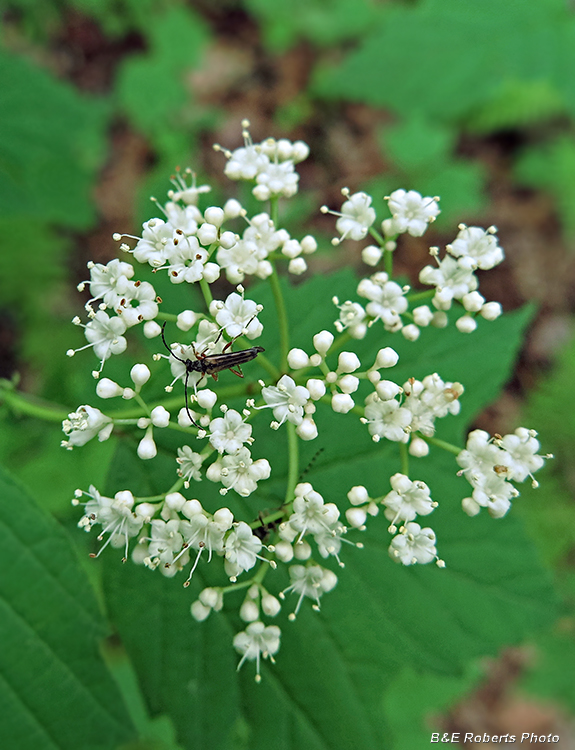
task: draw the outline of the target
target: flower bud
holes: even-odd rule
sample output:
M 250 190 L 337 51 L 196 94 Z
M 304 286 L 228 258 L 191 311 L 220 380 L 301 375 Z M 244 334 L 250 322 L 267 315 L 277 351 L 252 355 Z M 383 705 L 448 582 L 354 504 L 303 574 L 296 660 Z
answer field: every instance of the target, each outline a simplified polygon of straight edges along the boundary
M 485 303 L 481 309 L 480 313 L 483 318 L 487 320 L 492 321 L 499 317 L 503 312 L 501 304 L 497 302 L 489 302 Z
M 363 504 L 369 501 L 369 497 L 368 492 L 366 488 L 362 485 L 358 485 L 351 488 L 349 492 L 347 493 L 347 497 L 351 504 L 355 506 Z
M 356 371 L 361 366 L 361 362 L 355 353 L 344 351 L 339 354 L 338 361 L 338 373 L 350 373 Z
M 300 275 L 304 273 L 307 269 L 307 264 L 304 258 L 300 257 L 291 260 L 288 265 L 288 269 L 289 273 L 296 275 Z
M 325 355 L 333 343 L 334 337 L 332 333 L 326 330 L 324 330 L 313 336 L 313 345 L 316 350 L 320 355 L 325 356 Z
M 482 308 L 485 302 L 485 298 L 481 294 L 476 291 L 465 294 L 462 298 L 462 303 L 465 309 L 469 312 L 479 312 Z
M 137 454 L 140 458 L 144 460 L 148 460 L 154 458 L 157 454 L 157 448 L 152 435 L 152 431 L 148 430 L 146 434 L 142 439 L 138 445 L 137 450 Z
M 306 235 L 301 241 L 301 249 L 304 254 L 311 254 L 317 250 L 317 242 L 312 235 Z
M 96 392 L 99 397 L 103 399 L 113 398 L 122 394 L 123 392 L 123 388 L 109 378 L 104 378 L 99 380 L 96 388 Z
M 409 454 L 415 457 L 423 457 L 429 454 L 429 445 L 426 441 L 421 438 L 413 437 L 410 442 L 409 447 Z
M 300 369 L 309 366 L 309 358 L 306 352 L 298 348 L 294 348 L 289 351 L 288 356 L 288 364 L 291 369 Z
M 381 248 L 377 246 L 373 245 L 369 245 L 362 249 L 362 259 L 365 264 L 373 267 L 378 264 L 382 256 L 383 252 Z
M 351 374 L 347 374 L 339 379 L 338 384 L 341 390 L 345 393 L 349 394 L 353 393 L 358 390 L 359 384 L 359 379 Z
M 161 334 L 162 330 L 161 326 L 154 320 L 150 320 L 145 322 L 143 328 L 144 336 L 149 339 L 155 338 Z
M 437 311 L 433 314 L 433 318 L 431 323 L 434 327 L 439 328 L 445 328 L 448 324 L 448 317 L 445 312 L 441 311 Z
M 230 249 L 234 247 L 237 243 L 237 236 L 234 232 L 228 231 L 224 231 L 220 236 L 219 242 L 222 247 L 226 249 Z
M 458 330 L 463 333 L 470 333 L 474 331 L 477 327 L 477 323 L 473 317 L 467 315 L 464 315 L 457 320 L 455 324 Z
M 274 617 L 278 614 L 281 609 L 281 605 L 278 599 L 274 596 L 266 592 L 262 595 L 261 600 L 261 606 L 264 614 L 270 617 Z
M 221 508 L 215 512 L 213 518 L 215 523 L 222 528 L 226 530 L 232 527 L 233 522 L 234 518 L 232 512 L 227 508 Z
M 212 409 L 215 404 L 217 400 L 217 394 L 213 391 L 209 389 L 203 389 L 197 392 L 197 401 L 200 406 L 205 409 Z
M 345 514 L 347 522 L 351 527 L 355 528 L 359 528 L 364 526 L 367 516 L 366 511 L 362 508 L 357 507 L 353 507 L 346 510 Z
M 420 329 L 416 325 L 412 324 L 408 324 L 401 329 L 403 335 L 406 339 L 410 341 L 414 341 L 418 339 L 420 334 Z
M 293 259 L 300 255 L 301 251 L 301 246 L 298 240 L 294 239 L 290 239 L 283 244 L 281 251 L 283 255 L 291 259 Z
M 225 204 L 223 208 L 224 212 L 225 219 L 231 219 L 236 218 L 241 215 L 243 210 L 241 204 L 235 199 L 229 199 Z
M 160 428 L 164 428 L 168 426 L 170 421 L 170 413 L 163 406 L 159 405 L 151 411 L 151 420 L 153 425 Z
M 221 590 L 213 587 L 205 587 L 200 593 L 198 598 L 204 606 L 214 609 L 221 608 L 221 605 L 223 598 Z
M 194 326 L 197 321 L 199 316 L 194 312 L 190 310 L 186 310 L 178 314 L 176 324 L 177 328 L 182 331 L 188 331 Z
M 186 502 L 186 498 L 182 494 L 178 492 L 174 492 L 172 493 L 168 493 L 165 498 L 165 504 L 171 509 L 177 511 L 181 511 L 183 507 Z
M 191 608 L 191 615 L 197 622 L 201 622 L 207 619 L 211 611 L 211 607 L 207 607 L 198 600 L 197 600 L 192 603 Z
M 401 387 L 397 384 L 392 381 L 386 380 L 380 380 L 376 385 L 375 389 L 378 395 L 382 400 L 387 401 L 392 399 L 400 393 Z
M 472 517 L 478 514 L 481 508 L 479 504 L 471 497 L 467 497 L 462 500 L 462 506 L 463 510 L 467 515 Z
M 142 502 L 137 505 L 135 509 L 136 515 L 144 519 L 145 523 L 149 522 L 155 513 L 157 509 L 157 507 L 151 503 L 146 502 Z
M 416 325 L 421 327 L 425 327 L 429 325 L 433 319 L 433 313 L 427 305 L 423 305 L 418 307 L 413 310 L 414 321 Z
M 225 216 L 224 210 L 221 208 L 216 206 L 212 206 L 207 208 L 204 213 L 204 218 L 206 222 L 219 228 L 222 224 L 224 220 Z
M 376 357 L 375 364 L 376 369 L 387 368 L 395 366 L 399 360 L 399 356 L 396 351 L 390 347 L 386 347 L 379 350 Z
M 203 278 L 209 283 L 213 283 L 219 278 L 220 274 L 220 267 L 217 263 L 209 262 L 205 264 L 203 272 Z
M 316 424 L 312 418 L 307 417 L 302 420 L 301 424 L 297 426 L 296 433 L 301 439 L 305 441 L 309 441 L 315 439 L 318 435 L 318 430 Z
M 334 411 L 338 413 L 347 413 L 354 407 L 355 403 L 350 395 L 341 393 L 336 393 L 332 395 L 331 406 Z
M 325 384 L 322 380 L 313 378 L 306 381 L 306 387 L 310 395 L 310 398 L 315 401 L 320 399 L 326 392 L 326 388 Z
M 301 540 L 294 545 L 294 555 L 297 560 L 305 560 L 309 559 L 312 553 L 311 547 L 307 541 Z
M 130 373 L 130 377 L 136 386 L 140 387 L 146 383 L 149 379 L 151 375 L 149 368 L 144 364 L 137 364 L 132 367 Z
M 287 563 L 293 559 L 294 555 L 293 547 L 288 541 L 280 540 L 274 546 L 274 553 L 278 560 L 282 562 Z
M 240 608 L 239 613 L 240 618 L 245 622 L 254 622 L 259 619 L 259 608 L 257 604 L 254 600 L 248 598 L 245 599 Z

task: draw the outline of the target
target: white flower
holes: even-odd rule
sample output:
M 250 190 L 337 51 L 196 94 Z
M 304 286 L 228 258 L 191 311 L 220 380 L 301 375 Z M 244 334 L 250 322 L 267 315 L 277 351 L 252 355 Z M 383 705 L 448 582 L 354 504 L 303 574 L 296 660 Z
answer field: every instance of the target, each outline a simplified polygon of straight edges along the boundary
M 133 251 L 133 255 L 139 263 L 149 263 L 152 267 L 157 268 L 165 264 L 168 259 L 173 247 L 172 243 L 174 231 L 173 227 L 157 217 L 143 223 L 142 239 L 139 239 Z
M 235 292 L 228 296 L 223 304 L 219 303 L 219 308 L 215 314 L 218 325 L 222 327 L 231 338 L 236 338 L 244 333 L 249 339 L 253 339 L 261 335 L 263 327 L 257 318 L 257 313 L 262 309 L 252 300 L 246 300 L 239 294 Z
M 339 216 L 336 222 L 336 229 L 341 233 L 341 238 L 333 243 L 338 244 L 344 239 L 349 238 L 358 241 L 364 238 L 375 220 L 376 216 L 375 210 L 371 207 L 372 197 L 363 192 L 360 192 L 350 195 L 348 190 L 342 191 L 345 196 L 349 196 L 342 206 L 341 214 L 334 212 L 329 212 Z
M 177 449 L 178 456 L 176 460 L 179 466 L 177 474 L 185 479 L 185 486 L 189 486 L 190 479 L 197 481 L 201 481 L 201 473 L 200 471 L 203 460 L 201 455 L 192 451 L 189 446 L 183 446 Z
M 232 283 L 237 284 L 244 280 L 245 275 L 253 275 L 257 273 L 260 262 L 255 243 L 242 239 L 230 248 L 219 247 L 217 253 L 217 260 L 220 266 L 225 269 L 227 278 Z
M 257 489 L 257 482 L 268 478 L 271 472 L 271 468 L 267 459 L 259 459 L 254 462 L 247 448 L 242 447 L 233 455 L 227 455 L 213 463 L 208 469 L 206 475 L 210 481 L 219 481 L 223 484 L 224 488 L 220 490 L 220 494 L 226 494 L 228 490 L 232 489 L 243 497 L 247 497 Z
M 246 629 L 235 636 L 233 642 L 234 648 L 243 655 L 238 665 L 238 671 L 245 660 L 256 660 L 256 682 L 261 681 L 260 670 L 260 655 L 264 658 L 268 658 L 273 662 L 273 656 L 279 649 L 281 632 L 279 627 L 271 625 L 266 627 L 263 622 L 257 621 L 249 624 Z
M 285 197 L 290 197 L 296 194 L 299 179 L 299 175 L 295 171 L 294 165 L 292 161 L 285 161 L 280 163 L 269 163 L 260 169 L 256 177 L 257 186 L 252 189 L 253 195 L 259 200 L 267 200 L 273 196 L 281 195 Z
M 209 443 L 221 454 L 225 453 L 234 454 L 242 447 L 243 443 L 250 442 L 252 430 L 252 426 L 246 423 L 240 414 L 236 411 L 232 409 L 228 409 L 223 417 L 213 419 L 210 423 Z
M 134 497 L 129 490 L 119 491 L 113 499 L 101 495 L 94 486 L 90 486 L 89 490 L 86 494 L 90 499 L 85 505 L 85 514 L 78 523 L 79 527 L 89 531 L 95 524 L 99 524 L 103 527 L 98 539 L 102 540 L 105 533 L 111 534 L 108 539 L 98 552 L 98 556 L 109 543 L 114 547 L 125 546 L 125 559 L 127 558 L 128 548 L 128 539 L 137 535 L 141 530 L 144 520 L 142 516 L 133 512 Z
M 165 567 L 169 567 L 174 563 L 174 559 L 182 549 L 183 539 L 179 531 L 179 527 L 180 521 L 174 519 L 166 522 L 159 519 L 154 519 L 151 524 L 151 540 L 148 548 L 148 552 L 153 568 L 162 563 Z
M 194 236 L 187 236 L 183 235 L 174 240 L 175 246 L 169 257 L 169 262 L 160 268 L 166 269 L 171 282 L 177 284 L 185 282 L 192 283 L 200 281 L 203 277 L 205 265 L 208 259 L 208 254 L 206 250 L 199 245 L 198 239 Z
M 286 420 L 286 419 L 297 426 L 302 422 L 304 415 L 304 407 L 310 397 L 309 391 L 304 386 L 296 386 L 295 381 L 286 374 L 278 381 L 277 386 L 269 386 L 262 388 L 262 395 L 267 405 L 272 408 L 274 416 L 281 426 Z
M 171 201 L 165 204 L 164 209 L 167 219 L 167 223 L 172 227 L 175 232 L 188 236 L 196 233 L 198 228 L 198 224 L 202 219 L 202 215 L 196 205 L 188 205 L 184 207 Z M 174 192 L 174 200 L 176 195 Z
M 236 180 L 254 180 L 260 171 L 266 169 L 270 163 L 269 158 L 256 146 L 250 144 L 235 150 L 229 155 L 228 160 L 224 169 L 224 173 L 229 179 Z
M 293 502 L 293 512 L 288 521 L 289 525 L 299 533 L 300 539 L 307 533 L 315 534 L 331 530 L 339 517 L 339 511 L 333 502 L 325 505 L 322 495 L 315 491 L 310 483 L 299 483 L 295 489 L 295 498 Z
M 386 507 L 385 516 L 394 525 L 398 520 L 405 521 L 413 521 L 417 515 L 427 515 L 433 511 L 436 505 L 430 497 L 430 489 L 424 482 L 411 480 L 405 475 L 398 473 L 391 477 L 390 482 L 393 489 L 381 501 Z
M 113 422 L 111 418 L 103 414 L 100 410 L 89 405 L 81 405 L 76 411 L 69 414 L 67 419 L 62 422 L 62 429 L 69 439 L 61 444 L 69 449 L 85 445 L 90 440 L 97 435 L 100 442 L 108 439 L 112 433 L 113 427 Z
M 420 193 L 413 190 L 407 191 L 400 189 L 395 191 L 387 198 L 389 207 L 393 217 L 395 233 L 407 232 L 414 237 L 422 236 L 429 223 L 435 220 L 440 211 L 436 198 L 422 197 Z
M 299 594 L 299 598 L 293 614 L 289 619 L 294 619 L 298 612 L 305 596 L 315 600 L 314 608 L 319 609 L 319 600 L 322 594 L 327 592 L 334 588 L 337 583 L 337 576 L 331 571 L 316 564 L 312 564 L 307 566 L 299 565 L 292 565 L 289 569 L 291 584 L 280 594 L 280 598 L 285 598 L 286 593 L 292 591 Z
M 502 248 L 498 244 L 497 239 L 494 235 L 496 230 L 493 226 L 487 230 L 477 227 L 468 227 L 460 224 L 460 231 L 455 240 L 450 244 L 446 248 L 451 255 L 471 260 L 473 266 L 484 270 L 490 269 L 502 262 L 504 255 Z
M 418 563 L 421 564 L 426 564 L 436 558 L 437 552 L 435 545 L 436 537 L 432 529 L 428 528 L 421 528 L 420 525 L 414 522 L 406 523 L 404 531 L 398 534 L 393 538 L 389 548 L 389 553 L 392 558 L 406 566 Z
M 420 283 L 437 286 L 437 297 L 442 305 L 439 309 L 448 309 L 452 299 L 461 299 L 469 292 L 475 291 L 479 283 L 472 270 L 450 256 L 446 256 L 439 262 L 438 267 L 427 266 L 422 269 L 419 275 Z
M 395 400 L 383 401 L 375 394 L 371 394 L 366 400 L 365 417 L 369 432 L 375 438 L 386 438 L 393 441 L 402 442 L 407 442 L 409 435 L 409 426 L 412 420 L 411 410 L 400 406 L 399 402 Z
M 499 443 L 499 444 L 507 453 L 510 458 L 508 463 L 509 471 L 509 479 L 520 482 L 522 482 L 529 476 L 540 469 L 544 463 L 544 457 L 536 454 L 540 447 L 535 431 L 520 427 L 512 434 L 505 435 Z
M 187 205 L 187 208 L 194 208 L 197 204 L 199 195 L 211 191 L 211 187 L 207 185 L 196 186 L 196 175 L 191 169 L 187 168 L 183 174 L 178 168 L 175 176 L 171 178 L 172 184 L 176 187 L 176 191 L 169 191 L 168 196 L 174 201 L 180 200 Z M 187 177 L 191 178 L 191 185 L 186 182 Z
M 357 291 L 359 295 L 370 300 L 366 307 L 366 312 L 376 320 L 381 319 L 387 330 L 396 330 L 401 323 L 400 315 L 407 310 L 408 302 L 405 296 L 406 292 L 398 283 L 389 280 L 387 273 L 380 272 L 367 279 L 361 279 Z
M 233 567 L 237 569 L 236 576 L 239 572 L 250 570 L 255 564 L 262 546 L 262 542 L 252 531 L 249 525 L 244 522 L 239 522 L 230 532 L 225 540 L 224 551 L 225 558 Z
M 157 316 L 159 310 L 154 287 L 149 282 L 130 282 L 131 286 L 130 293 L 116 309 L 117 314 L 121 316 L 122 320 L 127 327 L 131 327 L 145 320 L 151 320 Z
M 128 294 L 129 286 L 129 280 L 134 276 L 134 269 L 132 265 L 126 262 L 123 262 L 118 259 L 113 259 L 107 264 L 92 263 L 88 264 L 90 271 L 90 291 L 92 295 L 90 302 L 101 299 L 106 306 L 110 308 L 115 309 L 120 302 L 122 298 Z
M 125 338 L 122 334 L 126 331 L 126 323 L 119 317 L 109 317 L 106 312 L 99 310 L 91 320 L 85 325 L 85 336 L 91 346 L 93 346 L 95 354 L 104 362 L 113 354 L 120 354 L 124 352 L 127 346 L 127 342 Z
M 457 415 L 460 410 L 459 398 L 463 392 L 463 386 L 459 383 L 444 382 L 437 373 L 425 377 L 423 381 L 412 379 L 403 384 L 403 390 L 405 397 L 404 406 L 412 412 L 411 432 L 418 431 L 429 437 L 433 436 L 435 432 L 434 422 L 436 418 L 442 418 L 448 414 Z

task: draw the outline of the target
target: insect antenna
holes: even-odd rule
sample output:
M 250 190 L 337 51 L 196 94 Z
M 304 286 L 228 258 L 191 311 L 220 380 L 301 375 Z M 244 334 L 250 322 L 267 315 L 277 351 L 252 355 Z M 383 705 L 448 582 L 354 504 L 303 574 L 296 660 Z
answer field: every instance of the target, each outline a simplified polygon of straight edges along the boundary
M 161 332 L 162 341 L 163 341 L 165 347 L 174 358 L 183 363 L 186 364 L 187 361 L 175 355 L 172 348 L 168 345 L 165 339 L 164 333 L 167 321 L 164 321 Z

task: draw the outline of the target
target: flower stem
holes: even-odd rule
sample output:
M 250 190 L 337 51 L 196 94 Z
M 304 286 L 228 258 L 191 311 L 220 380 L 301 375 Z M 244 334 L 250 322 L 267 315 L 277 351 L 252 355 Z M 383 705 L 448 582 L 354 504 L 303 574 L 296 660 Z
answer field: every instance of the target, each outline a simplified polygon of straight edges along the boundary
M 401 473 L 405 475 L 405 476 L 409 476 L 409 460 L 408 447 L 406 443 L 400 443 L 399 446 L 401 466 Z
M 460 455 L 462 448 L 437 438 L 433 437 L 428 437 L 424 435 L 418 433 L 418 436 L 422 438 L 431 445 L 434 445 L 455 455 Z
M 12 385 L 7 381 L 0 381 L 0 401 L 5 403 L 17 414 L 26 414 L 46 421 L 57 422 L 61 422 L 68 417 L 69 410 L 65 410 L 49 402 L 41 402 L 31 396 L 18 391 L 12 390 Z
M 435 295 L 436 289 L 431 289 L 411 294 L 407 294 L 406 298 L 409 302 L 413 302 L 431 298 Z
M 213 300 L 213 297 L 208 282 L 202 278 L 199 283 L 206 305 L 207 309 L 209 310 L 210 305 Z
M 280 351 L 281 360 L 280 361 L 280 371 L 286 372 L 288 368 L 287 363 L 287 357 L 289 349 L 289 328 L 288 324 L 287 313 L 278 275 L 275 266 L 272 262 L 273 272 L 269 278 L 275 303 L 278 320 Z
M 286 504 L 293 500 L 295 487 L 299 476 L 299 448 L 298 439 L 295 426 L 292 422 L 287 422 L 288 446 L 288 474 L 285 500 Z

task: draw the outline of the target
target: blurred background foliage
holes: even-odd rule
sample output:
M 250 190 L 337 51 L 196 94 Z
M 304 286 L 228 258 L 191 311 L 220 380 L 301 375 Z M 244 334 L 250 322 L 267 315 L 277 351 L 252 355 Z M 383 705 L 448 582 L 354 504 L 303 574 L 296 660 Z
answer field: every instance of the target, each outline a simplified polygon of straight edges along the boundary
M 336 251 L 329 244 L 330 224 L 317 210 L 321 204 L 339 205 L 341 186 L 371 191 L 377 204 L 391 190 L 401 186 L 442 197 L 442 215 L 425 240 L 406 237 L 397 270 L 414 281 L 431 245 L 453 240 L 455 221 L 498 226 L 507 262 L 481 280 L 483 294 L 512 310 L 526 301 L 537 302 L 538 311 L 504 394 L 476 419 L 475 425 L 501 434 L 522 423 L 537 427 L 544 450 L 556 454 L 537 491 L 525 490 L 516 506 L 562 596 L 562 620 L 537 641 L 505 652 L 487 666 L 472 661 L 460 677 L 418 673 L 407 667 L 388 687 L 384 709 L 395 748 L 416 748 L 432 728 L 494 734 L 529 725 L 525 731 L 566 735 L 574 716 L 575 628 L 574 524 L 575 348 L 572 338 L 575 297 L 575 14 L 568 0 L 482 0 L 477 4 L 452 0 L 285 0 L 42 0 L 4 0 L 0 56 L 0 377 L 19 377 L 21 387 L 35 397 L 63 405 L 50 422 L 39 422 L 1 406 L 0 459 L 65 526 L 75 524 L 68 503 L 75 487 L 104 483 L 115 447 L 112 441 L 69 453 L 59 449 L 59 413 L 91 400 L 94 388 L 81 358 L 67 359 L 64 352 L 83 338 L 69 323 L 84 302 L 74 287 L 86 277 L 86 261 L 108 262 L 117 250 L 110 236 L 116 231 L 138 233 L 138 225 L 152 214 L 149 195 L 163 199 L 174 167 L 191 165 L 214 189 L 214 203 L 223 192 L 222 159 L 210 145 L 239 146 L 241 118 L 249 117 L 256 140 L 269 135 L 301 138 L 311 145 L 312 157 L 301 165 L 301 193 L 285 208 L 289 229 L 311 231 L 324 240 L 311 270 L 323 274 L 347 262 L 361 268 L 359 250 L 352 242 Z M 175 747 L 171 726 L 161 722 L 148 730 L 149 748 Z M 123 364 L 110 361 L 110 376 L 121 378 Z M 131 681 L 116 668 L 117 680 Z

